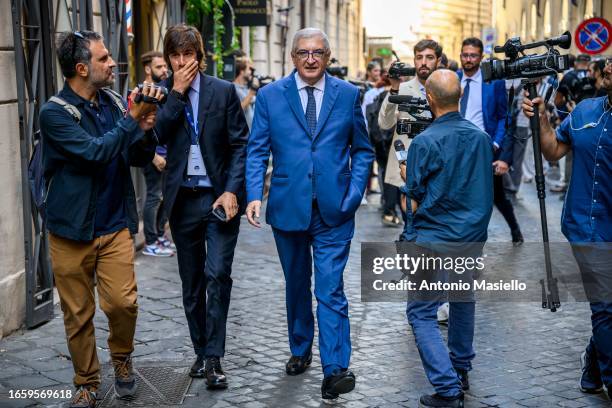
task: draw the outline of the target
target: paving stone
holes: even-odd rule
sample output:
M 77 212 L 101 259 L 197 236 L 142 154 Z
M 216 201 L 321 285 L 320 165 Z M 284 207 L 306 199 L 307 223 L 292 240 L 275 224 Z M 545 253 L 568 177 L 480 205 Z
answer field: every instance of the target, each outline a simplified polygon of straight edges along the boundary
M 284 280 L 270 227 L 265 224 L 261 230 L 252 229 L 243 219 L 232 272 L 234 282 L 228 320 L 226 350 L 223 365 L 230 383 L 228 390 L 217 392 L 208 391 L 203 380 L 193 380 L 184 407 L 274 407 L 321 407 L 320 390 L 322 378 L 317 332 L 313 347 L 313 364 L 307 372 L 297 377 L 287 377 L 283 368 L 290 355 L 287 338 Z M 470 373 L 471 390 L 466 395 L 466 408 L 485 407 L 610 407 L 610 401 L 604 396 L 586 396 L 575 388 L 580 374 L 579 357 L 590 337 L 590 312 L 587 303 L 564 303 L 561 311 L 555 314 L 542 310 L 537 302 L 487 302 L 477 303 L 474 370 Z M 337 399 L 336 407 L 417 407 L 419 395 L 434 393 L 425 375 L 402 302 L 361 303 L 360 278 L 360 242 L 391 242 L 397 238 L 400 229 L 382 227 L 377 202 L 380 196 L 369 196 L 370 205 L 358 210 L 355 235 L 344 279 L 349 305 L 352 347 L 351 368 L 357 376 L 356 390 Z M 137 256 L 136 270 L 139 287 L 139 315 L 136 334 L 135 365 L 154 363 L 189 367 L 194 358 L 181 299 L 181 285 L 175 257 L 165 259 Z M 16 332 L 0 341 L 0 391 L 27 384 L 27 388 L 72 389 L 72 370 L 68 355 L 60 308 L 55 307 L 56 318 L 35 330 Z M 540 242 L 538 203 L 533 184 L 520 187 L 524 199 L 514 207 L 527 242 Z M 98 309 L 95 319 L 98 354 L 101 363 L 109 362 L 107 317 Z M 558 225 L 562 204 L 554 194 L 547 198 L 551 241 L 564 241 Z M 510 233 L 501 215 L 495 209 L 489 229 L 489 242 L 508 242 Z M 524 258 L 526 266 L 542 264 L 539 257 Z M 10 406 L 25 406 L 38 403 L 33 401 L 14 400 Z M 499 258 L 494 265 L 503 267 L 505 259 Z M 7 406 L 6 398 L 0 398 L 0 406 Z M 50 406 L 58 401 L 38 401 Z M 447 329 L 442 327 L 442 336 L 447 339 Z

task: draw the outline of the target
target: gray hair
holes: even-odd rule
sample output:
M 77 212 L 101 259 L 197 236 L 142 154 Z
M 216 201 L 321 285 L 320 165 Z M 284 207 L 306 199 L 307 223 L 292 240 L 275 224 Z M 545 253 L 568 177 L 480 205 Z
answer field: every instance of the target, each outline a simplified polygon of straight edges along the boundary
M 292 53 L 296 52 L 298 44 L 301 39 L 308 38 L 319 37 L 323 39 L 325 51 L 330 52 L 330 45 L 328 37 L 323 31 L 317 28 L 305 28 L 297 31 L 294 35 L 292 43 Z

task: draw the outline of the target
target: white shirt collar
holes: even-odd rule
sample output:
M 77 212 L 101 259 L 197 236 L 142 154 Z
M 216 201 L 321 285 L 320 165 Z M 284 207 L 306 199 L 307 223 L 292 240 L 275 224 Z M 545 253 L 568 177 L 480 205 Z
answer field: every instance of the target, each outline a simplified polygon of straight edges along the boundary
M 311 86 L 304 81 L 302 79 L 299 75 L 296 71 L 294 75 L 298 91 L 302 90 L 303 89 L 308 86 Z M 325 79 L 326 75 L 324 74 L 320 80 L 312 86 L 319 91 L 324 92 L 325 86 Z
M 197 93 L 199 93 L 200 87 L 200 74 L 198 73 L 193 80 L 190 85 L 190 88 Z
M 480 83 L 482 79 L 481 69 L 479 68 L 476 73 L 472 76 L 471 77 L 464 74 L 462 79 L 462 83 L 463 81 L 465 83 L 467 79 L 469 79 L 474 83 Z

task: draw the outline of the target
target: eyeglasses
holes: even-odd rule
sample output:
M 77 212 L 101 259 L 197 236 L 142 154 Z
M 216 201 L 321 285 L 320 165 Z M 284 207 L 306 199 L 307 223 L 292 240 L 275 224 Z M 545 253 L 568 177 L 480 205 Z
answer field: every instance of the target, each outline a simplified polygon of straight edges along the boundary
M 481 57 L 481 54 L 477 54 L 461 53 L 460 56 L 465 59 L 477 59 Z
M 72 48 L 71 57 L 74 61 L 74 56 L 76 49 L 76 47 L 78 40 L 77 38 L 74 38 Z M 80 31 L 74 31 L 73 34 L 74 36 L 84 40 L 85 38 Z
M 295 52 L 295 56 L 299 59 L 302 60 L 306 60 L 312 55 L 313 59 L 317 60 L 321 60 L 326 54 L 326 50 L 321 49 L 317 49 L 317 50 L 310 51 L 306 50 L 299 50 Z

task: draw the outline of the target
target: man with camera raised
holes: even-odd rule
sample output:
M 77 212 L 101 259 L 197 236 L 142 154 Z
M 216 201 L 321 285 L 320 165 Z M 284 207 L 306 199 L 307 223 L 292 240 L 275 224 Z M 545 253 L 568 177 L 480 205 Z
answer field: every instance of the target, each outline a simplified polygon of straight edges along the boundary
M 61 303 L 68 346 L 75 374 L 73 381 L 77 389 L 70 407 L 93 407 L 96 403 L 96 393 L 101 381 L 94 330 L 95 299 L 94 288 L 98 291 L 100 306 L 108 318 L 110 331 L 108 341 L 115 377 L 115 391 L 119 397 L 130 397 L 136 393 L 136 382 L 132 370 L 131 354 L 134 349 L 134 337 L 138 306 L 134 264 L 134 247 L 132 235 L 137 232 L 138 220 L 135 195 L 129 166 L 146 166 L 153 158 L 157 141 L 152 132 L 156 116 L 156 104 L 134 101 L 139 91 L 135 89 L 131 94 L 132 104 L 128 112 L 120 95 L 107 88 L 114 83 L 116 65 L 105 46 L 101 35 L 91 30 L 61 33 L 58 41 L 57 54 L 65 83 L 62 90 L 42 106 L 40 114 L 42 157 L 47 190 L 45 209 L 52 267 Z M 159 101 L 163 95 L 159 88 L 144 86 L 141 94 Z
M 566 196 L 561 222 L 562 231 L 570 243 L 581 273 L 592 314 L 592 336 L 586 350 L 581 356 L 582 376 L 580 382 L 581 391 L 587 393 L 601 393 L 605 384 L 609 396 L 612 396 L 612 303 L 612 273 L 610 267 L 612 260 L 612 182 L 612 124 L 609 120 L 612 115 L 612 59 L 608 58 L 603 71 L 602 88 L 607 91 L 607 96 L 586 99 L 579 103 L 555 131 L 552 127 L 544 108 L 543 98 L 538 97 L 533 100 L 524 97 L 522 107 L 526 116 L 534 117 L 534 104 L 538 104 L 541 136 L 540 142 L 542 153 L 547 160 L 556 161 L 569 153 L 573 152 L 572 175 Z
M 254 75 L 254 70 L 252 61 L 247 57 L 236 58 L 236 75 L 233 83 L 246 119 L 249 129 L 251 128 L 254 115 L 256 96 L 259 85 L 259 81 Z
M 425 39 L 418 42 L 414 47 L 414 64 L 416 73 L 416 77 L 411 80 L 403 83 L 399 76 L 393 75 L 393 65 L 389 71 L 389 80 L 392 84 L 388 95 L 407 95 L 420 98 L 425 98 L 425 83 L 427 79 L 439 64 L 439 60 L 442 54 L 442 47 L 434 40 Z M 388 96 L 382 103 L 378 118 L 380 128 L 384 130 L 390 129 L 395 126 L 398 118 L 398 112 L 397 105 L 389 103 Z M 403 182 L 400 175 L 398 159 L 393 151 L 390 151 L 385 174 L 385 183 L 393 185 L 399 188 L 403 186 Z M 398 135 L 397 131 L 393 138 L 392 145 L 397 140 L 402 140 L 407 149 L 410 143 L 410 140 L 407 135 Z M 408 114 L 401 113 L 400 116 L 409 117 Z

